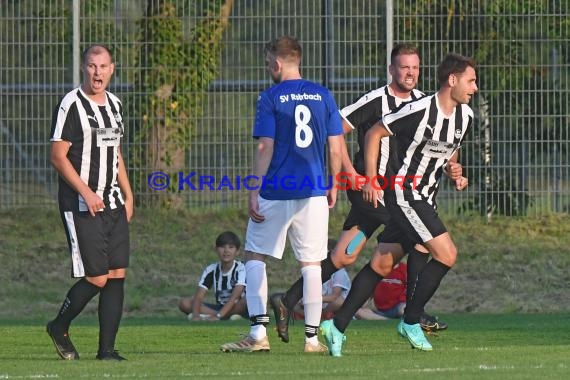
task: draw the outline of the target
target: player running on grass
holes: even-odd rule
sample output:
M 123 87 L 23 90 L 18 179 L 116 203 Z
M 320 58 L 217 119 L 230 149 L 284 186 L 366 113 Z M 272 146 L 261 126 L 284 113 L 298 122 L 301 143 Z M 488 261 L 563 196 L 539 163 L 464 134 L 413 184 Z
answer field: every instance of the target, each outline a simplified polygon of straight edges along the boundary
M 357 175 L 365 175 L 364 160 L 364 142 L 366 131 L 384 115 L 394 110 L 403 103 L 421 98 L 425 95 L 415 88 L 419 78 L 420 58 L 417 47 L 409 44 L 398 44 L 392 49 L 390 70 L 393 80 L 390 84 L 367 93 L 356 102 L 342 109 L 344 133 L 357 129 L 359 149 L 355 155 L 354 166 L 351 162 L 345 144 L 343 152 L 343 167 L 350 181 L 354 182 Z M 382 204 L 375 208 L 370 203 L 363 200 L 362 193 L 359 189 L 347 189 L 347 195 L 351 203 L 351 208 L 345 222 L 337 244 L 329 257 L 321 262 L 323 282 L 327 281 L 333 273 L 354 263 L 366 242 L 379 227 L 389 221 L 390 216 Z M 294 307 L 301 298 L 303 289 L 303 278 L 301 278 L 284 293 L 271 295 L 270 302 L 275 314 L 278 334 L 284 343 L 289 341 L 288 328 L 289 316 Z M 418 273 L 429 258 L 426 250 L 422 252 L 411 248 L 409 252 L 409 266 L 408 279 L 415 279 Z M 368 288 L 359 286 L 360 281 L 376 283 L 376 275 L 367 265 L 353 280 L 352 292 L 359 292 Z M 383 149 L 377 165 L 379 175 L 385 176 L 391 140 L 387 137 L 381 140 Z M 422 313 L 422 325 L 427 329 L 444 329 L 446 325 L 426 313 Z M 450 163 L 448 169 L 450 177 L 454 179 L 461 175 L 461 166 L 456 163 Z M 362 293 L 362 297 L 368 300 L 374 288 L 368 293 Z M 413 283 L 408 287 L 413 289 Z
M 455 156 L 473 122 L 473 112 L 467 104 L 477 90 L 475 69 L 473 59 L 451 53 L 446 56 L 438 67 L 437 72 L 440 89 L 436 94 L 405 105 L 397 111 L 387 115 L 370 129 L 366 136 L 365 153 L 366 174 L 371 175 L 375 173 L 379 154 L 378 145 L 382 138 L 392 135 L 396 142 L 396 150 L 391 152 L 389 167 L 393 174 L 407 176 L 403 187 L 385 188 L 383 196 L 386 207 L 392 218 L 390 223 L 379 237 L 379 246 L 368 265 L 379 277 L 387 275 L 393 266 L 404 256 L 405 248 L 419 243 L 429 250 L 432 258 L 419 273 L 410 299 L 407 303 L 404 317 L 398 326 L 398 332 L 409 340 L 412 347 L 427 351 L 433 350 L 431 344 L 427 341 L 419 323 L 424 307 L 437 289 L 442 279 L 456 261 L 457 249 L 435 209 L 435 198 L 443 171 L 449 160 Z M 345 339 L 344 332 L 349 322 L 340 318 L 338 312 L 334 319 L 323 321 L 320 327 L 332 356 L 341 356 L 342 346 Z M 381 192 L 368 184 L 362 188 L 364 199 L 377 207 Z M 456 189 L 461 190 L 467 186 L 467 179 L 461 176 L 456 182 Z M 351 297 L 350 292 L 342 308 L 358 304 L 347 302 Z M 400 243 L 394 243 L 393 236 L 400 236 Z

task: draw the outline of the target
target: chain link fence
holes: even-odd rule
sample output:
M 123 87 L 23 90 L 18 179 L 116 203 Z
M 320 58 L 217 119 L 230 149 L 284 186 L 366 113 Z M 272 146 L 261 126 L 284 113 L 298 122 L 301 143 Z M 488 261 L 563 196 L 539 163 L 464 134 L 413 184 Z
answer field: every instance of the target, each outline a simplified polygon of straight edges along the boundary
M 445 182 L 438 196 L 442 210 L 452 213 L 519 215 L 538 215 L 567 212 L 570 202 L 568 151 L 570 116 L 570 5 L 568 0 L 523 2 L 506 0 L 454 1 L 284 0 L 115 0 L 23 0 L 2 2 L 0 18 L 0 208 L 52 205 L 56 202 L 57 177 L 49 162 L 49 137 L 52 111 L 61 96 L 78 84 L 77 52 L 92 43 L 106 43 L 115 54 L 116 70 L 110 89 L 123 99 L 128 123 L 124 153 L 140 206 L 153 207 L 165 205 L 194 208 L 246 207 L 246 190 L 237 186 L 250 173 L 256 142 L 250 137 L 257 94 L 271 84 L 264 67 L 263 46 L 268 40 L 284 33 L 298 36 L 304 47 L 302 75 L 332 89 L 340 108 L 363 93 L 387 83 L 386 57 L 393 42 L 417 43 L 422 53 L 421 90 L 430 94 L 437 90 L 435 71 L 438 63 L 449 50 L 474 57 L 478 61 L 479 93 L 471 104 L 476 113 L 476 125 L 462 151 L 461 160 L 470 179 L 470 188 L 458 194 Z M 168 128 L 182 131 L 182 145 L 172 145 L 178 153 L 177 164 L 165 169 L 163 164 L 145 158 L 156 144 L 170 150 Z M 172 179 L 167 190 L 152 190 L 147 181 L 150 174 L 164 170 Z M 172 51 L 176 58 L 163 65 L 151 64 L 159 52 Z M 212 61 L 192 60 L 198 51 L 207 51 Z M 155 140 L 145 138 L 144 129 L 158 130 Z M 348 135 L 349 151 L 355 151 L 355 137 Z

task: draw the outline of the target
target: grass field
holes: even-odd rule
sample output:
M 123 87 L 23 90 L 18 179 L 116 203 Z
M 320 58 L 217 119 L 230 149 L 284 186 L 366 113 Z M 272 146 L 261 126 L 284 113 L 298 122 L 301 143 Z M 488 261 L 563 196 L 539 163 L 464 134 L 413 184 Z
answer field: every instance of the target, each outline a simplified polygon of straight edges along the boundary
M 478 217 L 443 217 L 459 249 L 458 262 L 444 279 L 440 288 L 428 306 L 432 313 L 570 313 L 570 215 L 562 214 L 535 218 L 495 218 L 490 224 Z M 240 237 L 244 237 L 247 218 L 246 210 L 202 211 L 137 209 L 131 227 L 131 261 L 126 284 L 125 312 L 127 316 L 144 317 L 152 316 L 173 317 L 178 316 L 177 304 L 179 297 L 193 294 L 200 275 L 206 264 L 216 260 L 213 246 L 216 235 L 227 229 L 235 231 Z M 0 291 L 0 319 L 40 319 L 53 318 L 73 280 L 69 278 L 69 262 L 67 245 L 56 206 L 46 209 L 25 208 L 0 211 L 0 278 L 4 279 Z M 288 248 L 283 261 L 269 260 L 267 266 L 270 292 L 285 290 L 299 275 L 299 268 Z M 335 210 L 331 213 L 330 237 L 338 237 L 346 213 Z M 368 261 L 374 244 L 374 238 L 362 253 L 357 262 L 348 272 L 352 275 Z M 87 314 L 96 314 L 96 301 L 88 305 Z
M 301 322 L 292 326 L 292 343 L 282 344 L 271 330 L 272 353 L 266 354 L 224 354 L 218 351 L 220 344 L 239 339 L 249 329 L 246 321 L 217 323 L 189 323 L 177 309 L 179 296 L 192 294 L 204 265 L 215 260 L 213 242 L 217 234 L 228 229 L 244 236 L 247 217 L 245 210 L 203 211 L 138 209 L 131 226 L 132 254 L 127 280 L 123 323 L 116 346 L 129 360 L 124 363 L 101 363 L 94 360 L 97 343 L 96 300 L 92 301 L 72 326 L 71 333 L 82 359 L 76 363 L 58 360 L 50 340 L 44 330 L 46 321 L 53 318 L 73 280 L 69 278 L 69 262 L 66 243 L 57 209 L 26 208 L 0 211 L 0 324 L 0 379 L 59 379 L 142 378 L 149 379 L 222 378 L 237 377 L 247 379 L 363 378 L 386 379 L 414 378 L 447 379 L 563 379 L 569 378 L 570 327 L 570 216 L 565 214 L 531 218 L 496 218 L 490 223 L 476 217 L 443 217 L 459 249 L 458 261 L 428 305 L 428 312 L 438 315 L 450 325 L 450 329 L 431 339 L 435 351 L 428 353 L 415 351 L 395 333 L 396 322 L 355 321 L 348 330 L 343 358 L 302 354 L 303 334 Z M 267 266 L 270 292 L 284 290 L 300 273 L 289 250 L 282 262 L 270 261 Z M 345 214 L 336 210 L 331 214 L 330 237 L 338 236 Z M 373 244 L 369 244 L 349 273 L 353 274 L 368 260 Z
M 535 314 L 469 315 L 442 315 L 450 325 L 449 329 L 430 339 L 435 348 L 431 353 L 414 350 L 395 331 L 396 321 L 354 321 L 348 328 L 343 358 L 336 358 L 319 354 L 303 354 L 302 323 L 297 323 L 291 327 L 291 343 L 285 344 L 280 342 L 270 327 L 271 353 L 223 353 L 218 350 L 220 344 L 239 339 L 239 333 L 249 331 L 246 320 L 231 322 L 188 322 L 182 318 L 128 318 L 124 320 L 118 338 L 117 346 L 128 362 L 99 362 L 94 359 L 97 341 L 97 326 L 94 318 L 80 317 L 70 331 L 82 358 L 78 361 L 70 362 L 59 360 L 41 322 L 1 321 L 0 328 L 2 347 L 0 354 L 0 379 L 139 379 L 221 379 L 237 377 L 247 379 L 350 379 L 354 378 L 393 379 L 427 378 L 434 379 L 566 379 L 570 371 L 568 357 L 570 350 L 570 314 Z

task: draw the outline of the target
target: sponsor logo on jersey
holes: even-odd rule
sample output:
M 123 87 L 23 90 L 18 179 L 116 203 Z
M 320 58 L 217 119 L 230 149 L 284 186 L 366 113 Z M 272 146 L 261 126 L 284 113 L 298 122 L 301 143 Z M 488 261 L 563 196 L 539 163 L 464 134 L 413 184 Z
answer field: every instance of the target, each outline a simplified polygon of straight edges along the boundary
M 456 129 L 455 132 L 455 138 L 457 139 L 461 138 L 462 134 L 462 130 L 460 129 Z

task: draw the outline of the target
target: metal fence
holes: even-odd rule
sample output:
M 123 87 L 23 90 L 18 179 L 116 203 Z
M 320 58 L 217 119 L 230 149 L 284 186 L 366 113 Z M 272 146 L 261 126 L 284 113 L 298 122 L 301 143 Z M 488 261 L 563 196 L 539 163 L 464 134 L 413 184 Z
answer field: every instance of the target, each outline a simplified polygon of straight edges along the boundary
M 303 77 L 326 84 L 333 92 L 340 107 L 347 104 L 363 93 L 386 83 L 386 57 L 392 42 L 414 42 L 422 51 L 422 77 L 418 88 L 427 93 L 436 92 L 435 67 L 448 50 L 477 58 L 480 91 L 472 103 L 476 116 L 475 127 L 461 155 L 471 184 L 468 190 L 457 194 L 445 182 L 438 197 L 442 208 L 451 213 L 534 215 L 568 211 L 570 199 L 568 153 L 570 112 L 570 0 L 522 2 L 514 0 L 391 1 L 349 0 L 160 0 L 49 0 L 3 1 L 0 13 L 0 208 L 54 204 L 58 178 L 49 164 L 49 136 L 52 110 L 60 97 L 78 83 L 77 51 L 95 42 L 111 46 L 118 66 L 110 89 L 123 99 L 129 124 L 124 152 L 131 175 L 141 177 L 136 196 L 142 206 L 158 205 L 165 192 L 153 190 L 143 180 L 158 168 L 135 159 L 132 153 L 148 145 L 136 137 L 145 114 L 143 99 L 157 91 L 139 78 L 153 67 L 142 67 L 144 49 L 166 43 L 145 39 L 143 31 L 150 23 L 152 9 L 172 3 L 174 25 L 181 28 L 180 46 L 190 45 L 197 40 L 195 31 L 206 18 L 219 17 L 220 12 L 207 15 L 213 6 L 228 5 L 230 10 L 215 77 L 195 97 L 193 108 L 182 119 L 175 111 L 177 93 L 171 94 L 169 116 L 188 126 L 180 170 L 185 175 L 212 176 L 214 189 L 193 190 L 171 191 L 183 207 L 196 208 L 245 207 L 246 192 L 226 186 L 216 189 L 224 176 L 233 181 L 250 173 L 255 143 L 250 136 L 257 94 L 271 84 L 265 70 L 262 49 L 266 41 L 281 34 L 297 35 L 304 45 Z M 182 60 L 170 68 L 172 72 L 196 71 L 196 67 L 185 67 Z M 347 137 L 351 150 L 355 149 L 354 136 Z M 177 88 L 174 75 L 170 84 Z

